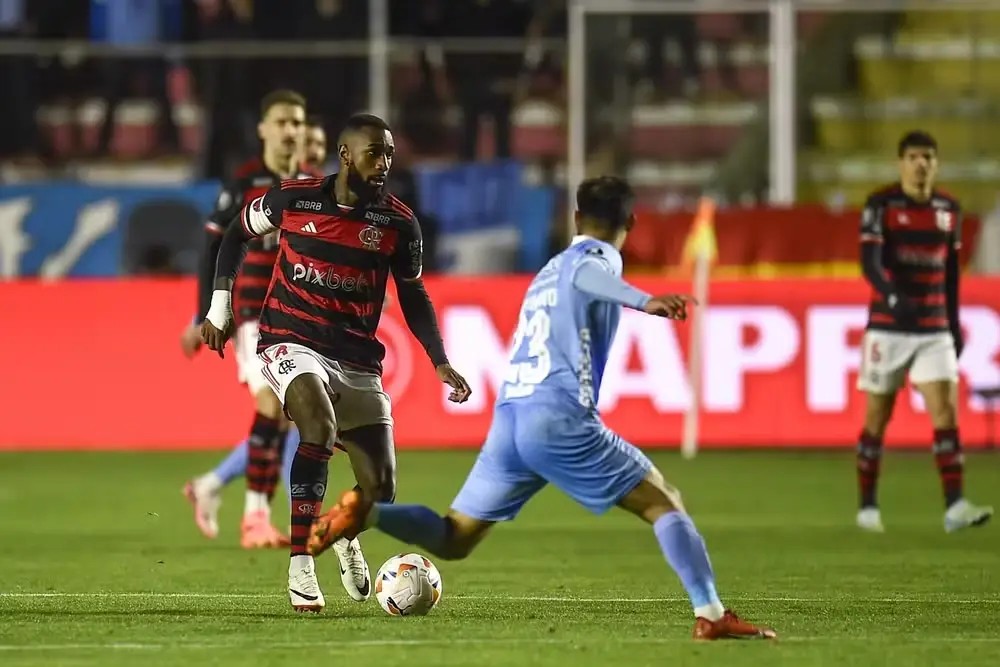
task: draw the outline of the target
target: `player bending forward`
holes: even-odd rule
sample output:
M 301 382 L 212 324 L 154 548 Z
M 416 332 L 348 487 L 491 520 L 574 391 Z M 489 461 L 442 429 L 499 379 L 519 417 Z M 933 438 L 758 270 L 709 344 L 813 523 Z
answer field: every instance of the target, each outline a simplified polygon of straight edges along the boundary
M 602 425 L 596 407 L 604 368 L 623 306 L 665 318 L 684 319 L 690 297 L 675 295 L 652 297 L 623 282 L 620 249 L 634 222 L 632 188 L 620 178 L 605 177 L 583 182 L 577 191 L 577 236 L 570 247 L 551 260 L 535 277 L 524 298 L 508 371 L 496 403 L 491 430 L 472 470 L 445 518 L 425 506 L 370 503 L 354 490 L 342 494 L 339 503 L 315 522 L 308 548 L 315 554 L 340 535 L 372 526 L 402 541 L 417 545 L 443 559 L 465 559 L 496 522 L 513 520 L 529 499 L 550 482 L 595 514 L 617 505 L 650 523 L 667 561 L 679 576 L 694 606 L 696 640 L 732 637 L 774 638 L 776 633 L 741 620 L 721 604 L 705 544 L 683 507 L 680 496 L 642 452 Z
M 258 350 L 267 378 L 302 437 L 291 467 L 291 553 L 287 587 L 292 606 L 299 611 L 321 611 L 325 603 L 307 547 L 311 524 L 320 511 L 326 489 L 328 461 L 337 435 L 351 460 L 359 485 L 355 488 L 366 502 L 392 502 L 395 495 L 395 457 L 389 396 L 383 391 L 380 377 L 384 348 L 375 336 L 390 271 L 395 278 L 399 303 L 408 326 L 427 352 L 441 380 L 453 388 L 449 399 L 461 403 L 469 398 L 469 385 L 448 363 L 433 307 L 422 283 L 422 244 L 419 225 L 411 210 L 383 189 L 395 154 L 392 135 L 386 123 L 376 116 L 364 114 L 352 117 L 338 140 L 340 172 L 324 179 L 286 181 L 246 205 L 224 237 L 219 251 L 212 305 L 201 332 L 210 348 L 221 352 L 232 331 L 231 289 L 245 240 L 281 230 L 279 252 L 259 322 L 260 336 Z M 370 578 L 365 565 L 364 598 L 370 594 Z M 358 531 L 344 531 L 342 538 L 354 540 Z
M 945 497 L 944 529 L 949 532 L 987 522 L 994 508 L 973 505 L 963 497 L 963 457 L 958 428 L 956 402 L 959 358 L 964 344 L 959 318 L 959 251 L 961 239 L 961 212 L 958 201 L 933 187 L 938 163 L 936 140 L 924 132 L 910 132 L 898 144 L 900 182 L 871 194 L 863 211 L 861 225 L 861 260 L 864 276 L 873 289 L 867 328 L 864 336 L 858 388 L 867 394 L 866 415 L 856 457 L 861 506 L 856 519 L 859 528 L 876 532 L 884 531 L 876 495 L 884 437 L 898 392 L 907 376 L 923 397 L 933 428 L 933 449 Z

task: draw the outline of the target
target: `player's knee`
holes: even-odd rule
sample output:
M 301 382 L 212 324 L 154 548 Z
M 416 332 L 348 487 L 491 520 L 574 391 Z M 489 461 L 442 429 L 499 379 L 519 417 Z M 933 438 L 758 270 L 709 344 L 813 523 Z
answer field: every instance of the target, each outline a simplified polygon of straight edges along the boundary
M 675 511 L 686 512 L 681 494 L 679 490 L 665 481 L 662 474 L 654 467 L 648 472 L 646 477 L 618 504 L 624 509 L 638 516 L 647 522 L 652 523 L 665 514 Z
M 929 401 L 925 399 L 928 415 L 934 428 L 939 429 L 948 429 L 957 427 L 957 407 L 951 395 L 937 397 L 937 400 Z
M 299 424 L 300 438 L 302 441 L 319 444 L 323 445 L 332 450 L 335 442 L 337 430 L 335 418 L 331 415 L 317 413 L 310 418 L 309 421 Z
M 297 418 L 296 424 L 299 430 L 301 441 L 323 445 L 332 450 L 334 444 L 336 440 L 337 428 L 335 416 L 330 411 L 319 406 L 301 411 L 302 415 Z
M 885 432 L 892 415 L 893 401 L 892 397 L 881 395 L 869 394 L 866 404 L 864 426 L 864 430 L 871 435 L 878 437 L 882 437 Z

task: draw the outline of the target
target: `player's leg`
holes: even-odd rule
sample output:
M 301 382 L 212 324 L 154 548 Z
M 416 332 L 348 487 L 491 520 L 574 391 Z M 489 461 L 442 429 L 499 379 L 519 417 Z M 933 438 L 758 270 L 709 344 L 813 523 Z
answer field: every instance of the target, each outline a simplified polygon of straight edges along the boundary
M 233 448 L 230 452 L 213 470 L 189 480 L 185 485 L 182 492 L 194 508 L 196 525 L 205 536 L 214 539 L 218 534 L 218 512 L 221 505 L 221 490 L 233 480 L 245 474 L 248 461 L 248 442 L 244 440 Z
M 531 471 L 521 459 L 513 442 L 514 432 L 513 416 L 509 408 L 502 407 L 496 411 L 490 431 L 475 464 L 447 514 L 443 516 L 426 506 L 401 504 L 377 503 L 372 506 L 365 505 L 361 493 L 353 490 L 343 494 L 340 501 L 329 513 L 331 530 L 341 533 L 362 528 L 374 528 L 440 559 L 453 560 L 465 558 L 485 537 L 494 523 L 513 520 L 524 505 L 545 485 L 545 481 Z
M 255 401 L 256 411 L 252 422 L 248 439 L 248 464 L 246 470 L 247 487 L 245 497 L 244 514 L 241 526 L 241 544 L 246 548 L 265 548 L 287 545 L 287 539 L 272 525 L 270 503 L 276 489 L 280 471 L 280 453 L 288 428 L 282 404 L 261 373 L 261 364 L 256 354 L 257 324 L 254 320 L 242 324 L 234 341 L 234 350 L 241 380 L 245 382 Z
M 666 483 L 658 470 L 651 466 L 643 479 L 619 499 L 618 505 L 650 524 L 664 557 L 678 576 L 689 596 L 696 619 L 693 637 L 700 640 L 739 638 L 773 639 L 777 636 L 773 631 L 745 621 L 723 605 L 717 591 L 714 572 L 705 542 L 691 518 L 685 511 L 678 491 Z M 626 483 L 630 476 L 624 473 L 621 480 Z
M 912 360 L 914 348 L 909 335 L 877 331 L 867 331 L 862 342 L 862 361 L 857 383 L 858 389 L 864 392 L 866 397 L 865 419 L 856 450 L 856 471 L 859 494 L 859 507 L 855 522 L 860 528 L 873 532 L 883 532 L 884 528 L 878 504 L 877 491 L 883 453 L 883 438 L 892 415 L 898 391 L 905 378 L 905 374 Z
M 774 633 L 746 622 L 724 608 L 716 591 L 714 574 L 704 541 L 684 509 L 679 492 L 665 483 L 661 474 L 643 453 L 595 420 L 537 414 L 530 423 L 518 424 L 517 440 L 519 453 L 530 468 L 595 514 L 601 514 L 618 505 L 650 524 L 666 560 L 676 572 L 689 595 L 696 618 L 694 635 L 696 639 L 743 638 L 774 638 Z
M 326 491 L 329 460 L 337 433 L 337 418 L 329 392 L 327 369 L 320 357 L 301 345 L 281 344 L 271 346 L 260 355 L 263 365 L 263 374 L 281 400 L 289 416 L 298 428 L 300 440 L 294 456 L 290 472 L 291 506 L 290 512 L 291 536 L 288 588 L 291 605 L 298 611 L 321 611 L 326 604 L 316 577 L 313 559 L 306 550 L 311 524 L 320 511 Z
M 982 525 L 990 519 L 994 508 L 977 506 L 964 499 L 964 458 L 959 434 L 957 408 L 958 363 L 950 333 L 924 337 L 916 353 L 909 377 L 923 397 L 933 428 L 933 449 L 937 469 L 941 480 L 945 503 L 944 528 L 950 532 L 966 527 Z
M 366 507 L 378 502 L 390 503 L 394 500 L 396 485 L 396 462 L 392 423 L 390 398 L 383 390 L 380 379 L 376 374 L 351 370 L 334 361 L 329 363 L 330 391 L 336 396 L 340 446 L 348 453 L 357 483 L 356 489 Z M 367 600 L 371 592 L 370 570 L 357 537 L 359 530 L 350 530 L 333 540 L 328 540 L 328 516 L 322 515 L 314 522 L 310 543 L 310 552 L 315 556 L 327 547 L 332 546 L 340 562 L 342 584 L 350 597 L 359 603 Z

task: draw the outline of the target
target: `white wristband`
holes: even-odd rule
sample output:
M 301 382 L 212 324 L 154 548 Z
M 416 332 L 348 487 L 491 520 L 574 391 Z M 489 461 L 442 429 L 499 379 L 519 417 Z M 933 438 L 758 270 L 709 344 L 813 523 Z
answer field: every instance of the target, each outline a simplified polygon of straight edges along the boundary
M 214 327 L 220 331 L 224 331 L 229 325 L 233 318 L 231 302 L 231 292 L 228 290 L 217 290 L 213 291 L 210 307 L 208 312 L 206 318 Z

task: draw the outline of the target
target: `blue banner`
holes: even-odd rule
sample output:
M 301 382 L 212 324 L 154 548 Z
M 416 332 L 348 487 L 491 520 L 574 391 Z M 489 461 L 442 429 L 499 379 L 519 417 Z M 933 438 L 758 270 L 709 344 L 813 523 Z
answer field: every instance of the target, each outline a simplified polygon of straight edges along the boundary
M 439 167 L 420 167 L 415 174 L 422 210 L 433 212 L 438 221 L 442 259 L 445 268 L 463 273 L 491 273 L 509 271 L 534 271 L 541 267 L 548 258 L 548 243 L 555 205 L 554 189 L 525 185 L 523 165 L 515 161 L 498 161 L 491 163 L 477 163 Z
M 194 256 L 202 244 L 204 220 L 218 196 L 218 184 L 210 183 L 179 187 L 111 187 L 66 183 L 6 186 L 0 188 L 0 278 L 38 276 L 55 279 L 63 277 L 103 277 L 137 272 L 140 252 L 130 253 L 128 248 L 141 249 L 157 245 Z M 189 257 L 175 270 L 186 273 L 193 268 L 196 259 Z
M 194 273 L 203 241 L 203 222 L 218 197 L 218 183 L 206 182 L 192 185 L 131 187 L 59 183 L 0 186 L 0 280 L 22 277 L 106 277 L 147 272 L 154 263 L 163 273 Z M 417 171 L 416 178 L 421 210 L 434 215 L 439 222 L 439 256 L 444 269 L 467 273 L 488 273 L 537 270 L 547 259 L 549 234 L 555 202 L 553 189 L 524 186 L 521 166 L 514 162 Z

